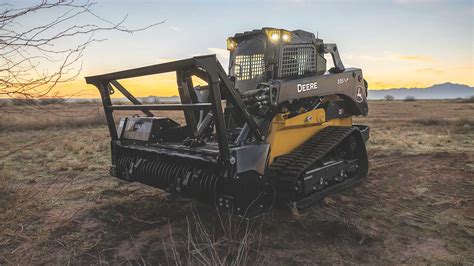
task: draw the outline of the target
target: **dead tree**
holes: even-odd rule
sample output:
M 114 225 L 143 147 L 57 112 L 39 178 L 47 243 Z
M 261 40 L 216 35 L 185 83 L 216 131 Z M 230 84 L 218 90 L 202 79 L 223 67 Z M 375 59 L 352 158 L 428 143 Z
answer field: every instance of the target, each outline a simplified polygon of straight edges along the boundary
M 84 52 L 92 43 L 104 40 L 96 37 L 99 32 L 110 31 L 118 31 L 130 34 L 150 28 L 163 22 L 154 23 L 140 28 L 130 29 L 125 24 L 126 16 L 116 23 L 98 15 L 94 10 L 94 3 L 88 1 L 72 0 L 43 0 L 34 5 L 20 7 L 7 4 L 0 4 L 0 97 L 25 98 L 39 98 L 45 96 L 58 84 L 73 80 L 80 74 L 82 66 L 82 59 Z M 44 20 L 45 14 L 52 18 Z

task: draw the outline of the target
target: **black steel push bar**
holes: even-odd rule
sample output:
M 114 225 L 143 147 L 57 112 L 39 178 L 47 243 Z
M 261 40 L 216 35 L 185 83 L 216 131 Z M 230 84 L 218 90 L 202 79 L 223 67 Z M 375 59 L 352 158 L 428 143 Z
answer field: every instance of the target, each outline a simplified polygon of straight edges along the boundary
M 221 65 L 218 61 L 215 55 L 207 55 L 181 60 L 121 71 L 94 76 L 86 77 L 86 82 L 97 87 L 100 93 L 110 134 L 113 141 L 118 140 L 117 131 L 113 115 L 113 110 L 137 110 L 141 111 L 148 116 L 153 116 L 150 110 L 183 110 L 187 125 L 194 129 L 197 127 L 196 110 L 209 110 L 213 112 L 216 127 L 216 131 L 219 148 L 219 158 L 227 160 L 230 158 L 230 150 L 227 136 L 227 132 L 222 105 L 222 100 L 228 100 L 246 122 L 252 134 L 259 140 L 263 140 L 263 136 L 260 129 L 254 119 L 248 112 L 238 93 L 235 89 L 233 83 L 229 78 Z M 136 98 L 121 84 L 117 80 L 144 76 L 163 73 L 176 72 L 178 89 L 182 104 L 143 104 Z M 197 102 L 191 97 L 193 88 L 191 76 L 196 76 L 207 82 L 210 94 L 210 103 L 201 103 Z M 120 91 L 133 105 L 113 105 L 110 96 L 114 91 L 113 87 Z

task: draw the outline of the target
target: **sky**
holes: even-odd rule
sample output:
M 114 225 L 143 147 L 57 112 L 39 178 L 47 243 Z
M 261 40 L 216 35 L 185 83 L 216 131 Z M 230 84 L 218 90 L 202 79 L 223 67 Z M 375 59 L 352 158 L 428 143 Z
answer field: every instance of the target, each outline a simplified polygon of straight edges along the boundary
M 303 0 L 279 1 L 247 1 L 147 1 L 99 0 L 93 9 L 98 15 L 112 21 L 120 21 L 125 15 L 127 25 L 132 28 L 164 21 L 164 23 L 142 32 L 131 35 L 119 32 L 103 32 L 100 37 L 107 40 L 91 45 L 84 54 L 81 75 L 74 81 L 59 86 L 54 90 L 63 95 L 72 95 L 80 91 L 81 97 L 99 97 L 98 93 L 92 85 L 85 85 L 84 76 L 92 75 L 149 65 L 206 54 L 216 54 L 226 70 L 228 65 L 226 39 L 236 33 L 264 27 L 272 27 L 290 30 L 300 29 L 316 33 L 326 42 L 337 44 L 345 66 L 361 68 L 371 90 L 404 87 L 425 87 L 446 82 L 460 83 L 474 86 L 474 45 L 473 41 L 474 25 L 474 2 L 457 0 L 448 1 L 438 0 L 309 1 Z M 139 96 L 156 95 L 176 95 L 174 74 L 131 81 L 123 83 Z M 24 5 L 35 1 L 17 0 L 9 3 L 14 5 L 19 3 Z M 52 13 L 40 15 L 50 19 L 56 14 Z M 39 18 L 31 18 L 27 23 L 36 23 Z

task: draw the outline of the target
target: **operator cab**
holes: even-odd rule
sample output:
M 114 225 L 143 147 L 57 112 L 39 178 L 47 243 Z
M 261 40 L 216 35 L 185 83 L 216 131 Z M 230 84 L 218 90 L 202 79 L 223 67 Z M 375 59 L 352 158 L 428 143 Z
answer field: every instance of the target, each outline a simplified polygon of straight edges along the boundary
M 259 84 L 277 79 L 294 79 L 312 75 L 322 75 L 326 70 L 326 61 L 324 57 L 324 47 L 323 40 L 316 38 L 313 33 L 300 30 L 290 31 L 272 28 L 263 28 L 260 30 L 255 30 L 242 33 L 238 33 L 233 37 L 227 38 L 227 48 L 230 52 L 229 69 L 229 74 L 235 81 L 235 87 L 242 93 L 247 91 L 256 89 Z

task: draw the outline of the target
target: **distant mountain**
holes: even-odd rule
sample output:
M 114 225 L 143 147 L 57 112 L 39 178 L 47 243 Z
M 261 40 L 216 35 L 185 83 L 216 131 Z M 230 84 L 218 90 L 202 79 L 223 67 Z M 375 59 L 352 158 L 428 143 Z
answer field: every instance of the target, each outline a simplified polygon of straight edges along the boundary
M 430 87 L 424 88 L 398 88 L 382 90 L 369 90 L 368 95 L 369 100 L 383 99 L 386 95 L 390 95 L 397 99 L 404 99 L 407 97 L 414 97 L 417 99 L 447 99 L 466 98 L 474 96 L 474 87 L 469 86 L 461 84 L 450 83 L 436 84 Z
M 369 89 L 368 96 L 369 100 L 377 100 L 384 99 L 385 96 L 390 95 L 399 100 L 403 100 L 407 97 L 414 97 L 417 99 L 447 99 L 468 98 L 474 96 L 474 87 L 466 85 L 447 82 L 448 83 L 438 84 L 425 88 L 399 88 L 375 90 Z M 180 99 L 179 96 L 150 96 L 146 97 L 137 97 L 143 104 L 152 104 L 156 103 L 167 104 L 180 103 Z M 100 102 L 100 98 L 66 98 L 66 102 Z M 128 99 L 124 98 L 114 98 L 112 102 L 119 103 L 130 103 Z M 11 100 L 7 98 L 0 98 L 0 104 Z

